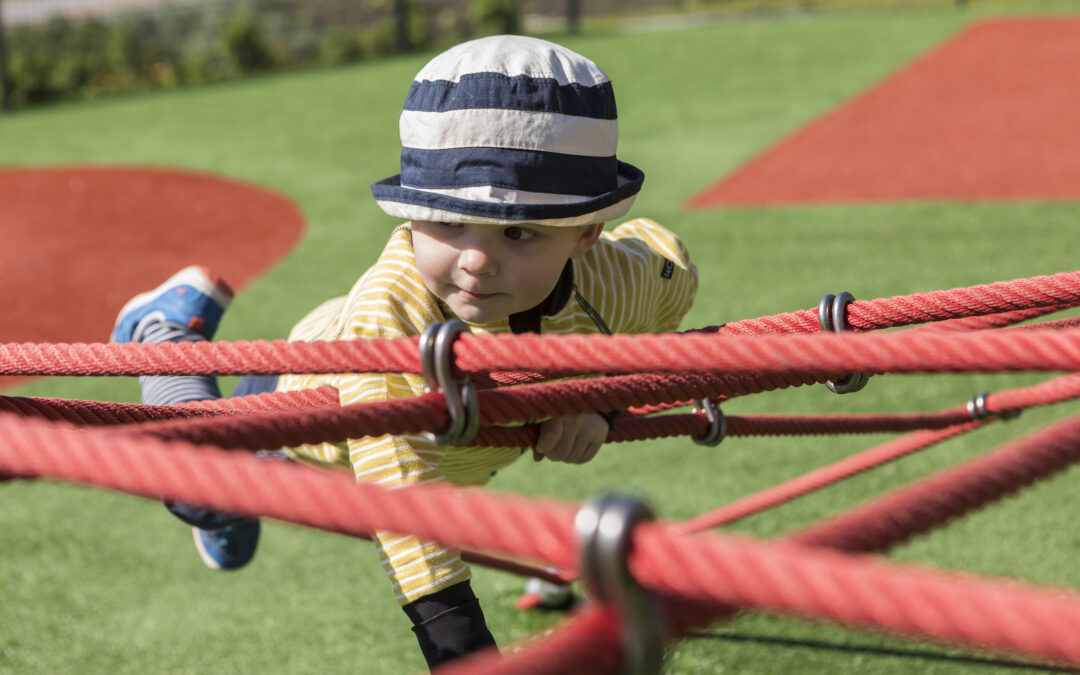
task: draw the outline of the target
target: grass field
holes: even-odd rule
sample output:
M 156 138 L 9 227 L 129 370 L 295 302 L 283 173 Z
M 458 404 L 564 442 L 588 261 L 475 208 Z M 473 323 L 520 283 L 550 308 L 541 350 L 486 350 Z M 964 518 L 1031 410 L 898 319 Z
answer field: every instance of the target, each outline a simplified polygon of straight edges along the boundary
M 821 294 L 849 290 L 864 299 L 1073 270 L 1080 203 L 924 204 L 684 211 L 681 202 L 796 127 L 860 91 L 990 9 L 968 11 L 880 12 L 718 23 L 671 31 L 599 34 L 562 40 L 597 61 L 611 75 L 619 99 L 622 158 L 645 169 L 648 181 L 633 214 L 651 216 L 682 234 L 701 270 L 702 289 L 684 328 L 815 306 Z M 188 532 L 155 503 L 92 489 L 45 483 L 0 484 L 0 673 L 418 672 L 424 669 L 405 616 L 397 609 L 371 545 L 279 523 L 266 524 L 261 552 L 252 566 L 237 574 L 211 574 L 196 558 Z M 277 338 L 320 300 L 343 293 L 375 258 L 394 222 L 376 208 L 366 185 L 397 171 L 397 117 L 411 78 L 429 54 L 352 67 L 271 77 L 234 84 L 29 111 L 0 117 L 0 162 L 6 165 L 86 162 L 177 166 L 235 176 L 271 187 L 295 199 L 309 220 L 307 235 L 293 254 L 241 292 L 218 334 L 223 339 Z M 686 518 L 887 439 L 871 438 L 731 440 L 712 450 L 676 439 L 611 447 L 584 468 L 522 462 L 499 474 L 494 490 L 580 500 L 607 488 L 646 495 L 664 517 Z M 1003 673 L 1038 668 L 1013 659 L 773 616 L 748 614 L 670 652 L 669 673 Z M 1075 469 L 892 553 L 892 559 L 1080 588 Z M 772 537 L 996 446 L 1080 407 L 1038 410 L 741 523 L 733 529 Z M 973 393 L 1038 381 L 1036 376 L 877 377 L 857 396 L 839 397 L 817 387 L 739 399 L 726 406 L 728 414 L 933 410 L 962 403 Z M 513 610 L 520 579 L 481 569 L 473 580 L 500 644 L 532 634 L 559 617 Z M 135 379 L 56 378 L 36 381 L 15 394 L 130 401 L 138 397 Z M 1025 11 L 1080 11 L 1080 2 L 1001 4 Z

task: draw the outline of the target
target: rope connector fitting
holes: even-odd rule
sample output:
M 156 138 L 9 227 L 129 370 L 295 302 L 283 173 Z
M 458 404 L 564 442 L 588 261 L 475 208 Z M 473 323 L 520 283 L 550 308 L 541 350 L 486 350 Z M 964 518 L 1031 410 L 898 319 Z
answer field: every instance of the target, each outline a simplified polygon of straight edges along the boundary
M 694 411 L 700 414 L 704 414 L 709 424 L 709 429 L 704 435 L 691 437 L 695 444 L 713 447 L 719 445 L 726 436 L 726 418 L 720 408 L 709 398 L 704 398 L 695 402 Z
M 446 446 L 466 446 L 474 437 L 479 427 L 478 397 L 475 387 L 467 378 L 459 378 L 453 371 L 453 343 L 462 332 L 469 332 L 468 326 L 460 320 L 454 319 L 449 321 L 429 324 L 420 337 L 419 350 L 422 372 L 427 381 L 427 390 L 441 392 L 445 399 L 450 420 L 447 428 L 435 434 L 425 433 L 434 443 Z
M 997 413 L 989 410 L 987 406 L 987 398 L 990 392 L 982 392 L 971 397 L 966 404 L 967 411 L 973 420 L 978 421 L 984 420 L 995 417 L 1004 420 L 1014 419 L 1020 415 L 1020 410 L 1004 411 Z
M 846 320 L 847 306 L 856 298 L 850 293 L 845 291 L 838 295 L 828 294 L 824 295 L 818 305 L 818 312 L 819 324 L 823 332 L 833 332 L 839 334 L 849 327 Z M 837 394 L 845 394 L 857 392 L 866 386 L 870 378 L 868 374 L 852 373 L 839 382 L 827 381 L 826 386 L 833 392 Z
M 628 564 L 633 528 L 640 523 L 653 519 L 654 515 L 650 507 L 642 500 L 624 495 L 605 494 L 596 496 L 584 504 L 575 517 L 574 528 L 581 550 L 581 576 L 588 591 L 600 602 L 613 606 L 620 616 L 622 632 L 623 673 L 630 675 L 653 675 L 661 672 L 668 630 L 661 605 L 656 596 L 640 585 L 631 575 Z

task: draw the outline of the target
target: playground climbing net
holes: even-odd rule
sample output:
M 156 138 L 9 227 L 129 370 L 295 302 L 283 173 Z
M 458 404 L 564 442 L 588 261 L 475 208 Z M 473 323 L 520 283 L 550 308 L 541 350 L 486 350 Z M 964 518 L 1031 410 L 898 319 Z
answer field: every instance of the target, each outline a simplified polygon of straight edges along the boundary
M 434 390 L 414 398 L 340 407 L 334 388 L 164 406 L 0 396 L 0 479 L 46 478 L 88 484 L 153 498 L 161 496 L 361 537 L 377 529 L 408 532 L 461 548 L 467 560 L 554 581 L 582 578 L 592 599 L 548 635 L 502 657 L 482 653 L 444 668 L 444 672 L 537 673 L 659 672 L 666 644 L 745 608 L 767 609 L 1080 665 L 1080 593 L 918 568 L 854 554 L 881 552 L 1065 469 L 1080 458 L 1080 417 L 1069 418 L 773 542 L 707 531 L 1028 409 L 1080 397 L 1080 321 L 1071 318 L 1020 324 L 1080 304 L 1080 271 L 870 301 L 827 295 L 817 308 L 674 334 L 637 336 L 474 336 L 453 323 L 434 325 L 421 338 L 309 343 L 263 342 L 156 344 L 0 344 L 0 375 L 196 375 L 382 372 L 424 373 Z M 447 444 L 522 447 L 535 443 L 537 427 L 505 425 L 568 413 L 628 410 L 613 426 L 607 442 L 687 435 L 710 446 L 733 436 L 906 432 L 904 436 L 680 523 L 656 520 L 643 502 L 616 495 L 599 496 L 581 507 L 471 491 L 459 494 L 421 487 L 392 491 L 285 462 L 260 462 L 242 451 L 376 435 L 427 432 Z M 823 382 L 839 393 L 857 391 L 869 377 L 892 373 L 996 372 L 1006 371 L 1066 372 L 1033 386 L 975 395 L 965 404 L 933 413 L 724 417 L 720 407 L 731 397 Z M 695 412 L 656 414 L 693 403 Z M 919 324 L 905 331 L 873 331 Z

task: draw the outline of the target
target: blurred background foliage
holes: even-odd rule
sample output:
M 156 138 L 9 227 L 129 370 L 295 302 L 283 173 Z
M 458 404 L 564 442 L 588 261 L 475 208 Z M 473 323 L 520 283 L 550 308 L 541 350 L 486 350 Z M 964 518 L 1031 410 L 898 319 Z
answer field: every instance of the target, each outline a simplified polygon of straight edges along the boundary
M 18 108 L 58 101 L 221 81 L 270 71 L 333 66 L 400 53 L 443 48 L 464 40 L 496 33 L 556 34 L 609 29 L 617 22 L 654 20 L 660 16 L 682 16 L 691 20 L 759 15 L 968 4 L 963 0 L 181 0 L 0 0 L 0 106 Z

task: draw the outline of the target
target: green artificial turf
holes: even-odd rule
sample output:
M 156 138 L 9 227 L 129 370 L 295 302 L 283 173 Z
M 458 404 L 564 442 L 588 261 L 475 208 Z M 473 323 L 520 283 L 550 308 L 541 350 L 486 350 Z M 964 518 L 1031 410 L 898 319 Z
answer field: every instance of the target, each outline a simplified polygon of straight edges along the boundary
M 905 13 L 857 13 L 721 22 L 672 31 L 605 33 L 561 40 L 597 61 L 612 76 L 619 102 L 622 158 L 645 169 L 648 181 L 633 214 L 652 217 L 681 234 L 701 270 L 702 290 L 683 327 L 696 327 L 814 306 L 821 294 L 848 290 L 865 299 L 1073 270 L 1078 204 L 922 204 L 684 211 L 680 204 L 721 175 L 963 27 L 979 13 L 937 9 Z M 211 573 L 197 560 L 189 532 L 153 502 L 98 490 L 44 482 L 11 482 L 0 486 L 0 673 L 420 672 L 424 665 L 370 544 L 279 523 L 266 523 L 260 553 L 251 567 L 234 574 Z M 218 333 L 225 340 L 281 337 L 312 305 L 345 291 L 375 258 L 394 222 L 374 206 L 366 185 L 397 171 L 397 115 L 413 75 L 430 54 L 344 68 L 267 77 L 239 83 L 26 111 L 0 117 L 0 162 L 6 165 L 101 163 L 177 166 L 235 176 L 277 189 L 299 203 L 309 223 L 304 240 L 290 255 L 241 292 Z M 665 518 L 683 519 L 889 439 L 875 437 L 731 439 L 714 449 L 679 439 L 611 446 L 585 467 L 521 461 L 498 475 L 492 489 L 578 501 L 605 489 L 645 495 Z M 666 673 L 1002 673 L 1023 670 L 1017 659 L 769 615 L 748 614 L 671 650 Z M 1075 470 L 893 551 L 891 559 L 1080 588 L 1080 536 L 1076 529 Z M 737 531 L 772 537 L 978 454 L 1079 409 L 1066 405 L 1025 414 L 732 526 Z M 727 414 L 934 410 L 960 404 L 974 393 L 1038 382 L 1039 375 L 877 377 L 857 396 L 838 397 L 817 386 L 732 400 Z M 513 610 L 521 580 L 481 568 L 473 578 L 494 634 L 502 644 L 533 634 L 559 617 Z M 135 379 L 51 378 L 18 389 L 20 395 L 136 401 Z M 1078 11 L 1080 3 L 1001 3 L 1005 9 Z

